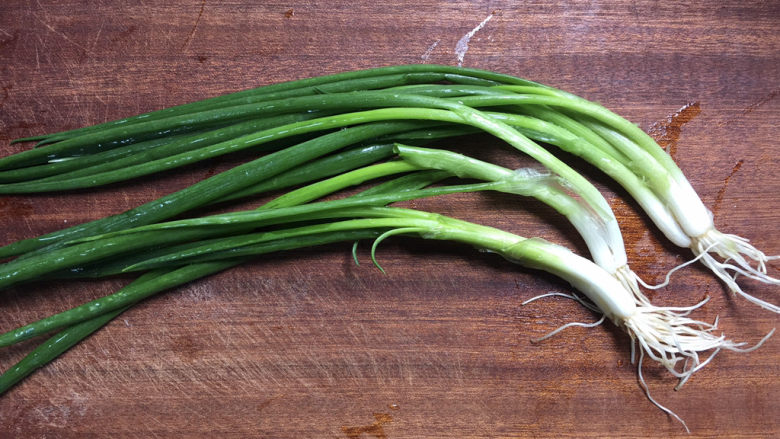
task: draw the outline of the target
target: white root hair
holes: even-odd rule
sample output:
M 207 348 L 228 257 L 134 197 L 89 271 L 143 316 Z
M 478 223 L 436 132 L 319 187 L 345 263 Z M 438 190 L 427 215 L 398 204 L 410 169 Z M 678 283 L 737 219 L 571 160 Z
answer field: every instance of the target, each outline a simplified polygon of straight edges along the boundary
M 763 308 L 780 314 L 780 306 L 768 302 L 746 293 L 735 281 L 739 275 L 761 282 L 774 285 L 780 285 L 780 279 L 768 275 L 766 263 L 772 260 L 780 259 L 780 256 L 768 256 L 750 244 L 748 240 L 737 235 L 721 233 L 713 228 L 700 236 L 692 240 L 691 249 L 714 274 L 726 284 L 731 291 L 742 296 L 747 300 Z M 724 260 L 720 262 L 714 257 L 713 252 Z
M 634 362 L 634 347 L 637 342 L 640 346 L 639 360 L 637 367 L 639 382 L 647 397 L 654 405 L 680 422 L 689 434 L 690 432 L 684 420 L 670 409 L 662 405 L 652 397 L 642 373 L 642 362 L 645 355 L 660 363 L 673 375 L 680 379 L 674 390 L 679 390 L 693 374 L 705 366 L 723 349 L 739 352 L 749 352 L 758 348 L 774 334 L 774 328 L 754 346 L 742 348 L 746 343 L 735 343 L 726 339 L 724 335 L 717 336 L 711 333 L 717 329 L 717 317 L 713 324 L 693 320 L 668 310 L 669 308 L 656 307 L 648 312 L 640 307 L 636 315 L 627 320 L 625 325 L 632 340 L 632 362 Z M 700 361 L 699 352 L 713 351 L 704 361 Z M 697 308 L 704 304 L 708 298 L 693 307 Z M 682 367 L 677 371 L 677 366 L 682 359 Z
M 640 284 L 645 288 L 652 290 L 660 289 L 669 285 L 672 274 L 681 269 L 693 264 L 698 261 L 705 257 L 718 243 L 713 243 L 702 252 L 699 253 L 692 259 L 682 263 L 674 267 L 668 271 L 663 282 L 655 285 L 651 285 L 642 280 L 638 275 L 634 275 L 636 281 Z
M 697 371 L 703 367 L 721 350 L 744 352 L 757 348 L 769 337 L 773 334 L 774 329 L 753 348 L 745 348 L 746 342 L 737 343 L 727 339 L 724 335 L 716 335 L 718 318 L 711 324 L 688 317 L 690 313 L 709 302 L 709 296 L 695 305 L 680 307 L 665 307 L 653 305 L 640 289 L 638 283 L 644 283 L 627 265 L 617 269 L 614 275 L 626 289 L 632 293 L 636 306 L 636 311 L 621 322 L 615 322 L 628 333 L 634 343 L 640 345 L 640 353 L 647 356 L 661 364 L 674 376 L 680 380 L 676 388 L 678 389 Z M 702 361 L 699 354 L 712 351 L 706 360 Z M 634 347 L 632 346 L 632 363 L 635 363 Z
M 717 320 L 711 324 L 690 318 L 685 315 L 691 310 L 679 313 L 676 309 L 652 306 L 638 306 L 636 313 L 624 321 L 622 325 L 634 342 L 640 346 L 642 352 L 665 367 L 669 373 L 681 380 L 676 387 L 678 389 L 696 372 L 709 362 L 714 354 L 723 349 L 738 352 L 747 352 L 758 348 L 774 333 L 774 329 L 753 347 L 746 347 L 746 342 L 736 343 L 725 338 L 725 335 L 713 334 L 717 329 Z M 700 360 L 699 354 L 712 350 L 713 355 L 705 361 Z M 691 308 L 696 309 L 706 303 L 706 299 Z
M 632 294 L 637 308 L 632 315 L 615 323 L 627 332 L 631 339 L 631 362 L 638 365 L 638 378 L 648 400 L 657 407 L 677 420 L 689 431 L 683 420 L 671 410 L 657 402 L 650 394 L 649 389 L 642 374 L 642 360 L 647 356 L 665 367 L 668 372 L 680 380 L 674 390 L 680 389 L 692 375 L 703 368 L 723 349 L 738 352 L 748 352 L 756 349 L 775 333 L 774 328 L 755 345 L 747 348 L 744 342 L 737 343 L 727 339 L 724 334 L 716 335 L 718 318 L 711 324 L 688 317 L 691 312 L 701 307 L 708 302 L 709 297 L 694 305 L 683 307 L 663 307 L 653 305 L 638 287 L 638 277 L 627 266 L 623 266 L 614 275 Z M 559 293 L 547 293 L 522 302 L 524 305 L 540 298 L 554 296 L 566 297 L 579 302 L 591 310 L 598 311 L 594 306 L 575 295 Z M 542 337 L 533 341 L 542 341 L 571 326 L 593 327 L 603 322 L 604 317 L 597 322 L 592 324 L 575 322 L 564 325 Z M 636 346 L 639 346 L 639 362 L 636 361 Z M 699 356 L 706 352 L 710 352 L 704 360 Z
M 687 425 L 684 420 L 670 409 L 662 405 L 658 402 L 651 396 L 649 388 L 643 376 L 642 371 L 642 364 L 644 357 L 644 351 L 640 352 L 640 356 L 637 368 L 640 385 L 644 391 L 646 396 L 650 401 L 654 405 L 681 423 L 685 429 L 688 434 L 690 431 Z M 632 357 L 633 355 L 633 344 L 632 346 Z
M 603 316 L 594 323 L 574 322 L 567 323 L 561 326 L 541 337 L 530 340 L 534 343 L 540 342 L 552 337 L 564 330 L 571 327 L 580 327 L 591 328 L 601 325 L 606 320 L 606 316 L 599 310 L 597 306 L 587 302 L 580 297 L 574 294 L 569 294 L 557 292 L 551 292 L 541 295 L 535 296 L 521 303 L 523 306 L 536 300 L 548 297 L 557 296 L 564 297 L 576 301 L 586 308 Z
M 571 322 L 563 325 L 541 337 L 531 340 L 532 342 L 537 343 L 545 340 L 554 336 L 560 332 L 568 328 L 573 327 L 581 327 L 590 328 L 598 326 L 602 324 L 606 319 L 606 315 L 602 315 L 600 319 L 595 322 L 591 323 L 577 322 Z
M 534 301 L 538 300 L 543 298 L 556 296 L 563 297 L 576 301 L 593 312 L 602 313 L 596 306 L 586 301 L 580 297 L 574 294 L 570 294 L 557 292 L 550 292 L 542 295 L 535 296 L 521 303 L 523 306 Z

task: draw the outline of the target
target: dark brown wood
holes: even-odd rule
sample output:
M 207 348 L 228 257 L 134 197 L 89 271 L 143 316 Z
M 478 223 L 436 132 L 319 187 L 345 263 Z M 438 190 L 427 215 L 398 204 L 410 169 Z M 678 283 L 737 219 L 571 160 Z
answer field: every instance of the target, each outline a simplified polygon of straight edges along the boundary
M 270 257 L 175 290 L 142 303 L 0 398 L 0 437 L 306 437 L 389 438 L 458 437 L 594 437 L 685 436 L 681 425 L 650 404 L 637 383 L 636 368 L 629 363 L 629 339 L 610 324 L 593 329 L 575 328 L 538 345 L 529 341 L 569 321 L 594 321 L 594 315 L 561 298 L 520 306 L 523 300 L 551 290 L 570 291 L 562 281 L 456 245 L 395 238 L 379 249 L 386 276 L 366 263 L 355 267 L 346 244 Z M 778 156 L 780 5 L 776 2 L 719 2 L 706 6 L 677 2 L 619 1 L 606 2 L 418 1 L 215 2 L 209 1 L 101 2 L 7 1 L 0 3 L 0 154 L 7 155 L 29 146 L 8 144 L 11 138 L 72 128 L 263 84 L 346 70 L 402 63 L 457 63 L 457 42 L 491 14 L 492 18 L 470 40 L 462 63 L 543 81 L 600 102 L 654 133 L 667 144 L 723 230 L 743 235 L 770 253 L 780 253 Z M 675 381 L 659 368 L 648 364 L 644 370 L 652 395 L 687 421 L 694 437 L 769 437 L 780 433 L 780 345 L 776 337 L 751 354 L 722 353 L 681 390 L 673 392 Z M 128 209 L 231 166 L 229 158 L 90 192 L 0 198 L 1 244 Z M 576 233 L 548 208 L 505 195 L 461 195 L 412 205 L 560 242 L 584 252 Z M 697 316 L 709 320 L 718 315 L 726 335 L 753 343 L 778 324 L 777 316 L 726 295 L 722 286 L 702 268 L 690 268 L 675 276 L 671 286 L 651 295 L 659 303 L 691 304 L 708 295 L 713 299 Z M 4 291 L 0 300 L 0 331 L 117 290 L 129 277 L 95 282 L 35 283 Z M 665 271 L 691 256 L 666 242 L 613 183 L 581 166 L 603 188 L 621 221 L 631 264 L 648 282 L 660 282 Z M 513 167 L 522 162 L 514 153 L 483 140 L 469 150 Z M 7 368 L 35 346 L 35 340 L 0 352 L 0 367 Z M 750 293 L 777 303 L 777 288 L 745 282 Z

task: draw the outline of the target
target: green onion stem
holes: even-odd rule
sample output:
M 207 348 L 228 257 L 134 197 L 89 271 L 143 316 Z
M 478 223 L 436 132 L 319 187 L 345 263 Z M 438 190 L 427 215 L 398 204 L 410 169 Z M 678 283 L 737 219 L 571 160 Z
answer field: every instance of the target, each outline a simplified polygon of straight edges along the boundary
M 316 94 L 329 91 L 327 84 L 346 83 L 353 80 L 399 74 L 442 73 L 445 80 L 451 79 L 463 83 L 533 85 L 541 87 L 547 87 L 528 80 L 484 70 L 440 65 L 401 65 L 346 72 L 274 84 L 215 97 L 138 115 L 101 124 L 42 136 L 36 136 L 14 140 L 16 142 L 48 139 L 52 142 L 89 132 L 100 131 L 110 128 L 179 115 L 188 114 L 210 109 L 223 107 L 246 97 L 259 96 L 283 98 L 286 91 L 299 90 L 288 96 L 295 96 L 299 94 Z M 364 85 L 362 89 L 381 88 L 374 85 Z M 351 90 L 347 87 L 342 87 L 339 91 Z M 352 86 L 352 90 L 360 88 Z

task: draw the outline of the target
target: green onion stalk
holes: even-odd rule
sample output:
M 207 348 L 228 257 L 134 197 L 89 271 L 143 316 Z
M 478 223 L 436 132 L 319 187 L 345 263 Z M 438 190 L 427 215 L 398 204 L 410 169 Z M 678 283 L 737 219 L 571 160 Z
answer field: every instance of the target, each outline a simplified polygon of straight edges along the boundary
M 280 84 L 67 132 L 20 140 L 39 140 L 44 147 L 0 159 L 1 177 L 10 182 L 0 186 L 7 193 L 75 188 L 132 178 L 284 139 L 340 128 L 350 133 L 352 143 L 378 136 L 387 136 L 443 123 L 490 132 L 540 161 L 550 174 L 532 175 L 552 200 L 578 207 L 556 207 L 570 219 L 586 240 L 596 263 L 616 273 L 626 269 L 624 284 L 630 285 L 636 281 L 627 268 L 622 238 L 608 204 L 589 183 L 530 139 L 551 143 L 586 159 L 622 184 L 675 244 L 691 247 L 714 270 L 728 270 L 771 283 L 778 280 L 766 275 L 765 255 L 750 251 L 745 243 L 730 246 L 760 262 L 754 271 L 742 256 L 730 256 L 736 264 L 716 262 L 709 254 L 710 250 L 729 257 L 716 243 L 694 235 L 703 229 L 700 212 L 685 219 L 681 207 L 697 197 L 669 157 L 636 127 L 598 105 L 547 86 L 490 72 L 441 66 L 400 66 Z M 22 255 L 17 261 L 35 261 L 35 255 L 79 238 L 161 221 L 197 207 L 253 192 L 252 185 L 344 146 L 351 142 L 323 140 L 343 136 L 339 130 L 263 158 L 136 209 L 117 216 L 7 246 L 0 251 L 3 256 Z M 679 192 L 689 199 L 685 202 L 669 201 Z M 430 85 L 431 81 L 450 81 L 455 86 Z M 775 306 L 748 296 L 761 305 L 777 311 Z M 575 193 L 576 199 L 559 196 L 567 191 Z M 479 111 L 480 106 L 505 112 Z M 740 289 L 729 275 L 731 289 Z M 33 178 L 31 190 L 23 178 Z M 592 214 L 571 215 L 576 210 Z M 507 108 L 523 114 L 507 113 Z M 252 178 L 236 178 L 254 173 Z M 700 252 L 703 241 L 708 247 Z
M 701 260 L 731 291 L 764 308 L 774 312 L 780 312 L 780 307 L 745 293 L 736 282 L 737 276 L 741 275 L 767 284 L 780 285 L 780 280 L 767 274 L 767 262 L 780 256 L 768 256 L 737 235 L 725 234 L 715 228 L 712 214 L 703 204 L 690 183 L 668 154 L 638 127 L 600 105 L 571 94 L 548 87 L 518 85 L 491 87 L 510 92 L 506 94 L 483 92 L 481 87 L 426 85 L 398 87 L 399 91 L 441 96 L 454 93 L 459 102 L 475 108 L 512 106 L 520 113 L 550 123 L 536 131 L 538 140 L 545 140 L 584 159 L 614 179 L 631 194 L 656 225 L 675 245 L 692 249 L 696 260 Z M 511 124 L 518 114 L 491 113 L 492 116 Z M 579 137 L 572 145 L 571 140 L 560 142 L 575 133 Z M 717 261 L 712 255 L 719 255 L 724 261 Z
M 627 333 L 640 349 L 640 366 L 645 355 L 659 362 L 681 380 L 680 385 L 710 360 L 700 361 L 700 353 L 722 350 L 743 351 L 743 346 L 713 333 L 714 326 L 688 318 L 686 308 L 647 307 L 637 303 L 633 294 L 613 276 L 592 262 L 563 247 L 538 238 L 527 239 L 504 231 L 430 213 L 401 208 L 354 205 L 350 207 L 328 208 L 326 212 L 315 213 L 325 202 L 291 208 L 280 208 L 263 211 L 239 212 L 203 218 L 145 226 L 145 231 L 129 229 L 109 236 L 90 238 L 92 244 L 99 245 L 101 241 L 114 239 L 118 236 L 139 236 L 152 230 L 172 234 L 188 228 L 194 228 L 203 232 L 211 228 L 240 224 L 267 225 L 270 217 L 287 218 L 289 213 L 280 211 L 293 209 L 299 214 L 310 211 L 308 218 L 333 219 L 316 224 L 224 238 L 222 242 L 210 240 L 201 248 L 192 247 L 178 260 L 168 255 L 168 262 L 189 264 L 184 267 L 196 267 L 201 264 L 226 262 L 267 252 L 269 243 L 285 243 L 290 248 L 297 246 L 296 241 L 309 236 L 331 236 L 336 233 L 366 230 L 378 235 L 372 249 L 372 258 L 379 242 L 393 235 L 417 236 L 426 239 L 455 241 L 497 254 L 524 266 L 549 272 L 563 279 L 588 297 L 605 316 Z M 109 308 L 121 309 L 128 304 L 117 299 Z M 670 411 L 653 400 L 659 407 L 673 415 Z M 355 239 L 353 234 L 344 239 Z
M 8 346 L 55 330 L 59 331 L 0 376 L 0 394 L 5 392 L 37 369 L 52 361 L 68 349 L 87 337 L 123 312 L 144 299 L 160 292 L 239 265 L 247 260 L 245 256 L 209 262 L 192 263 L 148 271 L 122 289 L 115 293 L 37 321 L 0 335 L 0 346 Z M 244 195 L 278 189 L 315 180 L 331 174 L 363 165 L 385 158 L 392 152 L 391 145 L 368 145 L 324 158 L 282 173 L 250 188 Z M 378 232 L 367 230 L 354 230 L 346 232 L 323 233 L 283 240 L 260 243 L 252 246 L 251 254 L 255 255 L 334 242 L 379 237 Z M 126 256 L 119 261 L 101 262 L 91 266 L 82 266 L 54 274 L 50 279 L 61 279 L 87 277 L 104 277 L 124 272 L 140 262 L 155 258 L 156 252 L 145 252 L 140 255 Z M 420 189 L 448 177 L 446 173 L 439 171 L 418 171 L 377 185 L 363 191 L 357 195 L 368 196 L 408 192 Z M 299 196 L 283 196 L 273 202 L 277 207 L 292 206 L 303 198 Z M 204 244 L 200 242 L 177 247 L 179 251 Z M 173 252 L 174 247 L 156 251 L 162 254 Z M 265 209 L 271 203 L 266 203 L 261 209 Z
M 363 97 L 377 98 L 371 94 L 391 93 L 391 98 L 401 97 L 392 93 L 448 97 L 468 106 L 511 106 L 519 111 L 545 120 L 552 131 L 574 133 L 582 140 L 578 154 L 614 178 L 631 193 L 663 233 L 675 244 L 690 248 L 733 291 L 767 309 L 780 312 L 777 306 L 748 295 L 736 284 L 736 276 L 740 275 L 771 284 L 779 284 L 780 280 L 767 274 L 766 262 L 774 258 L 766 255 L 741 238 L 717 231 L 709 213 L 672 159 L 650 138 L 635 126 L 599 105 L 562 91 L 530 81 L 490 72 L 443 66 L 397 66 L 389 68 L 362 71 L 279 84 L 86 128 L 23 140 L 38 140 L 51 145 L 0 160 L 0 167 L 11 168 L 49 158 L 57 159 L 57 154 L 84 153 L 98 140 L 100 147 L 114 147 L 164 135 L 216 127 L 257 117 L 279 117 L 286 113 L 311 115 L 357 108 L 389 105 L 367 102 Z M 110 182 L 213 157 L 213 151 L 204 154 L 176 155 L 160 159 L 166 163 L 142 164 L 132 169 L 122 178 L 109 170 L 100 174 L 103 181 Z M 82 187 L 98 181 L 89 177 L 75 178 L 62 174 L 70 182 L 61 185 L 55 180 L 37 182 L 37 190 Z M 0 190 L 25 192 L 31 190 L 22 185 L 11 183 L 0 186 Z M 535 131 L 538 139 L 553 136 L 551 131 Z M 431 85 L 435 81 L 450 81 L 452 86 Z M 592 158 L 594 148 L 600 152 L 601 158 Z M 614 161 L 625 168 L 616 173 Z M 713 253 L 725 259 L 722 263 L 714 258 Z M 355 102 L 345 104 L 343 97 Z M 497 115 L 497 118 L 517 117 Z
M 157 269 L 185 264 L 200 264 L 247 257 L 257 253 L 290 248 L 285 241 L 314 236 L 321 237 L 366 229 L 388 229 L 378 240 L 395 233 L 406 233 L 416 226 L 409 224 L 385 223 L 379 220 L 351 220 L 277 230 L 246 233 L 259 228 L 304 221 L 317 221 L 372 216 L 383 217 L 393 212 L 407 212 L 403 210 L 385 210 L 373 207 L 393 202 L 449 193 L 490 189 L 536 197 L 560 211 L 570 219 L 592 248 L 603 248 L 604 230 L 597 222 L 598 217 L 565 191 L 555 177 L 530 171 L 516 172 L 450 152 L 396 145 L 396 149 L 405 161 L 388 162 L 349 172 L 288 193 L 256 210 L 154 224 L 75 240 L 62 248 L 7 264 L 0 270 L 0 278 L 5 286 L 49 273 L 147 249 L 141 260 L 122 263 L 122 272 Z M 609 318 L 625 327 L 643 350 L 685 381 L 701 363 L 697 353 L 720 347 L 727 349 L 738 347 L 731 342 L 711 334 L 715 326 L 692 320 L 677 312 L 682 308 L 665 308 L 653 306 L 646 300 L 637 300 L 638 293 L 611 272 L 601 268 L 630 298 L 633 307 L 642 310 L 634 320 L 623 321 L 627 316 L 621 311 L 611 311 L 615 306 L 596 302 Z M 426 163 L 436 163 L 436 167 L 450 174 L 489 181 L 482 184 L 451 186 L 386 194 L 354 196 L 346 199 L 307 204 L 300 204 L 372 178 L 423 169 Z M 23 327 L 0 336 L 0 344 L 14 343 L 62 326 L 76 323 L 92 316 L 134 303 L 139 297 L 122 293 L 114 298 L 87 304 L 67 314 Z M 496 244 L 482 247 L 508 257 L 512 254 L 496 248 Z M 426 237 L 438 229 L 429 223 L 430 227 L 419 229 Z M 673 345 L 670 339 L 685 337 L 688 344 Z M 683 358 L 685 366 L 681 372 L 674 369 Z M 161 244 L 172 245 L 155 251 L 152 247 Z M 651 320 L 655 326 L 652 330 L 645 327 Z M 666 340 L 658 335 L 670 331 Z M 295 246 L 302 246 L 301 241 L 295 241 Z M 702 339 L 694 342 L 695 335 Z M 627 309 L 625 303 L 618 308 Z
M 768 309 L 780 312 L 777 306 L 748 295 L 736 284 L 736 276 L 740 275 L 771 284 L 780 284 L 780 279 L 767 275 L 766 262 L 772 259 L 738 236 L 721 233 L 715 229 L 712 217 L 673 160 L 648 136 L 634 125 L 599 105 L 562 91 L 535 82 L 487 71 L 444 66 L 410 65 L 350 72 L 273 85 L 128 118 L 95 126 L 20 140 L 37 140 L 49 146 L 0 159 L 0 167 L 13 172 L 14 167 L 41 164 L 41 160 L 70 158 L 95 149 L 112 148 L 169 135 L 224 126 L 253 118 L 278 117 L 283 114 L 324 113 L 383 106 L 399 104 L 454 109 L 432 101 L 411 103 L 403 96 L 447 97 L 470 107 L 511 107 L 549 122 L 559 134 L 562 129 L 585 139 L 583 152 L 595 146 L 603 152 L 601 159 L 584 158 L 614 178 L 627 189 L 667 237 L 675 244 L 690 248 L 731 290 Z M 150 166 L 138 166 L 126 175 L 131 177 L 213 157 L 212 150 L 203 154 L 176 155 Z M 635 175 L 617 176 L 613 165 L 605 157 L 620 163 Z M 0 188 L 12 192 L 29 190 L 12 183 Z M 39 187 L 49 191 L 57 186 L 54 180 Z M 219 143 L 219 150 L 231 151 L 236 149 Z M 437 81 L 451 82 L 451 86 L 429 84 Z M 76 185 L 89 185 L 90 179 L 81 179 Z M 538 137 L 543 138 L 552 134 L 541 130 Z M 384 93 L 386 103 L 374 101 Z M 108 182 L 115 175 L 100 175 Z M 719 255 L 724 261 L 717 261 L 712 255 Z
M 533 157 L 553 173 L 561 177 L 566 183 L 599 217 L 604 226 L 609 247 L 595 256 L 604 267 L 611 263 L 610 271 L 623 270 L 627 263 L 622 237 L 616 220 L 607 202 L 595 187 L 583 177 L 553 155 L 512 127 L 479 111 L 455 102 L 435 97 L 415 95 L 405 95 L 389 92 L 364 91 L 359 94 L 351 93 L 334 100 L 335 95 L 326 95 L 327 99 L 317 97 L 328 109 L 334 105 L 358 107 L 372 106 L 389 107 L 318 118 L 269 129 L 205 147 L 198 157 L 202 159 L 225 153 L 226 148 L 236 150 L 259 144 L 269 139 L 362 123 L 395 120 L 420 120 L 430 122 L 443 122 L 474 127 L 492 134 Z M 35 239 L 22 241 L 0 249 L 0 255 L 9 256 L 20 252 L 34 250 L 53 243 L 94 233 L 106 232 L 129 223 L 133 225 L 157 221 L 182 212 L 182 207 L 194 201 L 180 194 L 198 191 L 200 200 L 211 201 L 228 193 L 226 185 L 219 187 L 219 196 L 204 194 L 203 186 L 213 187 L 207 180 L 188 189 L 143 206 L 143 213 L 136 209 L 118 216 L 90 224 L 78 226 Z M 289 155 L 291 149 L 304 150 L 303 144 L 280 152 Z M 165 163 L 175 163 L 179 158 L 175 159 L 167 158 Z M 247 179 L 241 179 L 241 187 L 246 186 Z M 412 105 L 411 107 L 393 107 L 399 104 Z M 223 174 L 211 179 L 226 179 Z M 191 157 L 188 151 L 181 161 Z M 174 203 L 172 199 L 182 200 Z M 313 105 L 315 100 L 306 104 Z
M 569 195 L 558 177 L 529 170 L 513 171 L 446 151 L 395 145 L 395 150 L 402 159 L 351 171 L 290 192 L 266 204 L 260 210 L 153 225 L 75 240 L 49 254 L 27 258 L 24 266 L 38 268 L 5 267 L 5 274 L 14 273 L 15 281 L 29 279 L 66 266 L 51 264 L 51 259 L 78 266 L 114 255 L 126 256 L 129 243 L 160 243 L 167 238 L 171 244 L 182 241 L 187 243 L 142 253 L 145 260 L 121 263 L 122 271 L 152 270 L 117 293 L 7 333 L 0 336 L 0 345 L 12 344 L 52 330 L 66 328 L 0 378 L 0 389 L 10 387 L 51 357 L 75 343 L 78 333 L 84 337 L 104 324 L 106 312 L 112 316 L 154 293 L 241 263 L 253 255 L 338 241 L 377 237 L 372 250 L 372 260 L 378 243 L 393 234 L 410 234 L 426 238 L 460 241 L 498 254 L 527 266 L 544 270 L 560 276 L 588 296 L 606 316 L 625 330 L 640 347 L 640 365 L 645 354 L 664 365 L 683 382 L 710 360 L 702 362 L 699 357 L 700 352 L 720 349 L 743 350 L 742 345 L 712 334 L 716 326 L 686 318 L 692 308 L 662 308 L 636 300 L 636 294 L 611 273 L 601 268 L 593 273 L 595 265 L 563 248 L 539 239 L 528 240 L 497 230 L 437 215 L 404 209 L 375 207 L 389 202 L 449 193 L 489 189 L 537 197 L 568 217 L 592 248 L 602 246 L 603 228 L 598 226 L 598 217 L 580 201 Z M 388 194 L 365 193 L 347 199 L 303 205 L 308 201 L 373 178 L 419 170 L 427 167 L 443 170 L 446 174 L 483 180 L 490 183 L 405 191 L 396 185 Z M 326 220 L 325 223 L 224 237 L 220 236 L 287 222 Z M 441 178 L 428 174 L 423 185 Z M 650 398 L 660 409 L 676 415 Z

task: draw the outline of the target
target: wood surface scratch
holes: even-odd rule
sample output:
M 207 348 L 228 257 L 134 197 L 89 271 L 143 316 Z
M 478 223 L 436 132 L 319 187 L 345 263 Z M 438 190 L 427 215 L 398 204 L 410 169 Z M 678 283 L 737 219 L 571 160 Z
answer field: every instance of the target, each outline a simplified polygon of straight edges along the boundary
M 423 61 L 427 61 L 430 57 L 435 48 L 436 48 L 441 40 L 442 39 L 438 39 L 435 41 L 430 45 L 428 47 L 425 51 L 420 57 Z
M 471 30 L 462 36 L 458 41 L 456 45 L 454 50 L 457 58 L 458 66 L 462 66 L 464 59 L 466 54 L 469 49 L 469 43 L 476 33 L 482 29 L 494 16 L 496 12 L 493 12 L 485 18 L 476 26 Z
M 780 89 L 775 89 L 763 96 L 755 102 L 746 107 L 742 112 L 743 115 L 747 115 L 757 109 L 776 98 L 780 93 Z
M 101 23 L 99 28 L 95 35 L 92 46 L 91 50 L 94 52 L 95 48 L 97 47 L 100 40 L 100 37 L 106 22 L 104 19 Z
M 193 37 L 194 37 L 196 31 L 199 24 L 205 8 L 206 0 L 202 0 L 198 14 L 193 26 L 184 42 L 181 47 L 182 52 L 188 49 Z
M 741 168 L 744 163 L 744 159 L 739 159 L 733 167 L 731 171 L 725 178 L 720 188 L 717 193 L 715 201 L 713 205 L 712 210 L 713 214 L 717 214 L 720 209 L 727 189 L 731 180 L 734 176 Z
M 48 23 L 42 18 L 37 14 L 33 12 L 32 14 L 34 18 L 48 30 L 56 35 L 60 36 L 61 38 L 82 50 L 89 55 L 93 55 L 93 52 L 88 48 L 73 39 L 63 32 L 56 29 Z M 46 15 L 45 12 L 42 12 L 45 19 Z

